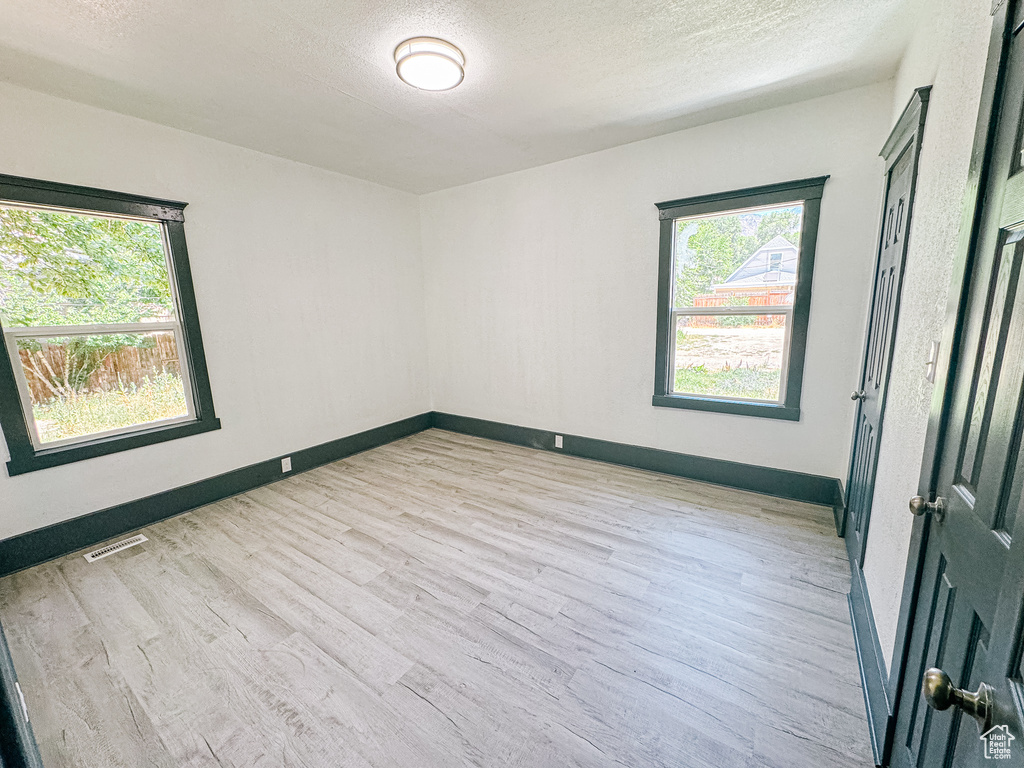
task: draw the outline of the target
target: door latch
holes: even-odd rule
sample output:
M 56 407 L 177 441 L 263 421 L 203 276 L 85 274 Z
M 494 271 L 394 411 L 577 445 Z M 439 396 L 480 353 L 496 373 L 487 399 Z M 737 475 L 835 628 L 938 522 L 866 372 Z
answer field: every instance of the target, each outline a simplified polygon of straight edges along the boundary
M 938 668 L 930 668 L 925 673 L 922 685 L 922 694 L 931 708 L 941 711 L 954 706 L 976 720 L 980 733 L 987 731 L 992 724 L 993 698 L 994 689 L 986 683 L 980 683 L 978 690 L 973 693 L 953 686 L 951 679 L 944 671 Z
M 916 516 L 921 516 L 931 514 L 937 522 L 942 522 L 945 515 L 945 509 L 944 500 L 938 496 L 934 502 L 927 502 L 923 496 L 918 495 L 911 498 L 909 502 L 910 511 Z

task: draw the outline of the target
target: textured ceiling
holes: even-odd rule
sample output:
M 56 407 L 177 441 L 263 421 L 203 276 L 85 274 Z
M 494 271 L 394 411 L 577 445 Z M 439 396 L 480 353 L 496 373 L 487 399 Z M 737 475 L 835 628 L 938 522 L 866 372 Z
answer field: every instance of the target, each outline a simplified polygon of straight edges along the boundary
M 895 70 L 924 0 L 434 0 L 329 0 L 3 0 L 0 28 L 0 78 L 13 83 L 418 193 L 434 190 L 582 154 L 704 122 L 884 79 Z M 467 55 L 466 81 L 454 91 L 427 94 L 406 86 L 395 77 L 392 53 L 398 42 L 415 35 L 436 35 L 457 44 Z

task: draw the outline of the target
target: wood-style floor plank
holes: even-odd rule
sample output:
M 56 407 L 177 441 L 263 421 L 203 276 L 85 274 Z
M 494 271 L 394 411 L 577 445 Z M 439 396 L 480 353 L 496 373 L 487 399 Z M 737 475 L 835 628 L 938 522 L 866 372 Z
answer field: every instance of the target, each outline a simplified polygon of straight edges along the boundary
M 872 761 L 847 607 L 848 563 L 828 509 L 432 430 L 142 529 L 149 541 L 91 564 L 77 554 L 0 579 L 0 611 L 46 767 L 169 766 L 440 768 L 446 766 L 748 768 L 866 768 Z

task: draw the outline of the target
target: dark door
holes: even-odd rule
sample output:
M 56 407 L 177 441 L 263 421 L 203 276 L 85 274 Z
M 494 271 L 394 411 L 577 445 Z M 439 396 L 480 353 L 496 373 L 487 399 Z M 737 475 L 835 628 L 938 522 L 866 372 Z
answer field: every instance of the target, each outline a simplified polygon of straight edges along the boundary
M 1024 65 L 1021 34 L 1011 35 L 995 118 L 990 170 L 983 190 L 958 348 L 952 361 L 949 415 L 940 452 L 936 494 L 942 505 L 927 511 L 919 498 L 915 509 L 931 517 L 907 661 L 907 682 L 899 703 L 892 760 L 894 766 L 1024 766 L 1021 708 L 1024 698 L 1021 671 L 1022 568 L 1024 564 L 1024 512 L 1020 511 L 1024 481 L 1024 453 L 1020 449 L 1024 420 L 1024 289 L 1021 266 L 1024 255 L 1024 176 L 1021 172 L 1020 139 Z M 1022 13 L 1012 6 L 997 12 L 997 23 L 1008 11 L 1016 29 Z M 920 691 L 926 681 L 929 687 L 927 701 Z M 979 732 L 995 728 L 985 741 Z M 1008 744 L 1008 752 L 994 753 Z
M 875 480 L 886 391 L 889 377 L 909 231 L 917 164 L 929 89 L 918 89 L 886 144 L 882 154 L 886 161 L 886 192 L 879 238 L 873 293 L 859 389 L 851 395 L 857 406 L 851 461 L 847 484 L 847 529 L 840 532 L 848 538 L 847 546 L 852 558 L 862 565 Z

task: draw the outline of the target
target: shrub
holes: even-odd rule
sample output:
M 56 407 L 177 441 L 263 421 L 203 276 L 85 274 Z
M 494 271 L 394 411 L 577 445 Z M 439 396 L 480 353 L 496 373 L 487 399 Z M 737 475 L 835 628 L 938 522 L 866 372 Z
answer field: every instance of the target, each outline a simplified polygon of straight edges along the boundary
M 676 369 L 674 391 L 678 393 L 704 395 L 728 396 L 769 400 L 776 400 L 779 395 L 781 376 L 781 370 L 777 368 L 751 367 L 741 367 L 712 370 L 700 365 Z
M 112 390 L 91 392 L 67 397 L 59 397 L 35 406 L 33 410 L 42 442 L 48 442 L 187 415 L 187 406 L 181 377 L 166 373 L 144 378 L 139 384 L 131 383 Z

